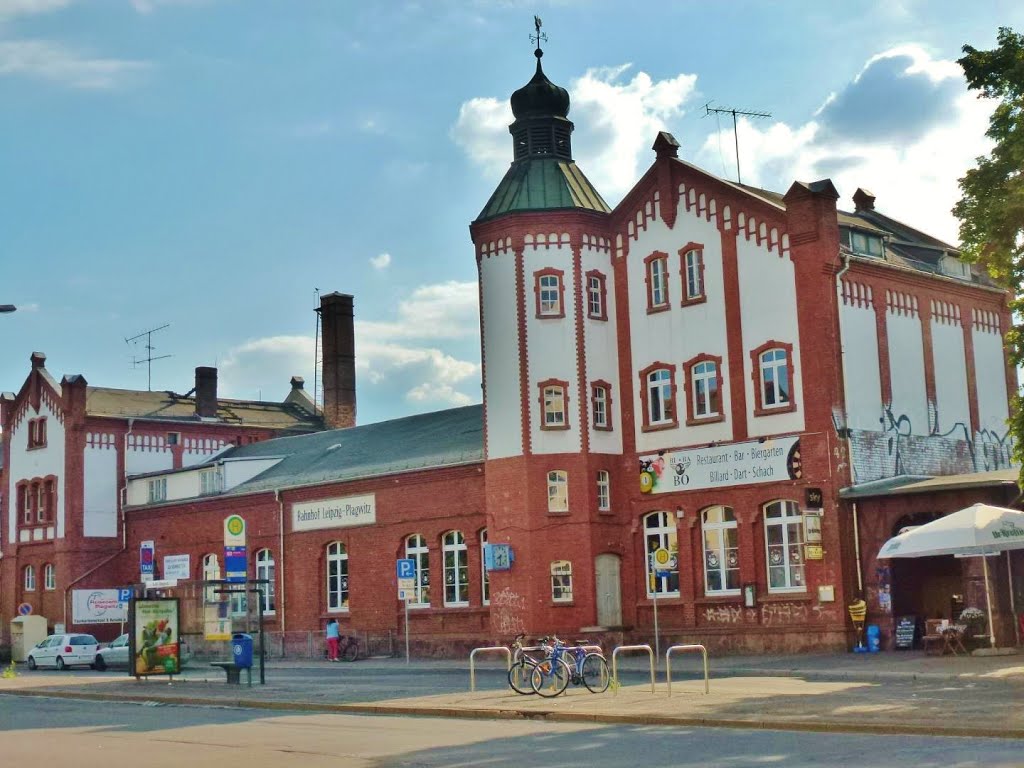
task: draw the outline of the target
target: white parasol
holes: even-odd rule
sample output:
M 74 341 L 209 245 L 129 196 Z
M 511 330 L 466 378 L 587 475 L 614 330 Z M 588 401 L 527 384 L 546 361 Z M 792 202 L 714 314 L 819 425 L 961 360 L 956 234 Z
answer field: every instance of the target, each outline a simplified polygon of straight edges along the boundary
M 1011 509 L 978 503 L 929 523 L 905 532 L 888 540 L 879 551 L 878 558 L 921 557 L 943 555 L 984 556 L 1017 549 L 1024 549 L 1024 512 Z M 986 589 L 990 645 L 996 645 L 992 628 L 992 615 L 987 560 L 982 559 Z

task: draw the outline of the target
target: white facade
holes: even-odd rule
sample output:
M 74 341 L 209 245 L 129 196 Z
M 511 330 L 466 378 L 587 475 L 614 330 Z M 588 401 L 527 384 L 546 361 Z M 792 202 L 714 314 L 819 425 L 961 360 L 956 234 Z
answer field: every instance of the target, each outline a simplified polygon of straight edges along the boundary
M 981 315 L 990 315 L 987 325 L 976 321 L 972 326 L 972 340 L 974 351 L 974 364 L 978 405 L 979 429 L 1003 436 L 1007 430 L 1007 421 L 1009 414 L 1006 377 L 1002 373 L 1005 369 L 1005 352 L 1004 343 L 997 320 L 988 313 L 977 313 Z
M 84 457 L 84 489 L 83 532 L 86 537 L 112 537 L 117 535 L 118 481 L 117 467 L 118 437 L 112 434 L 96 433 L 87 433 Z
M 14 423 L 11 431 L 10 452 L 7 462 L 8 477 L 7 491 L 11 513 L 8 517 L 8 541 L 32 541 L 51 540 L 55 537 L 63 538 L 65 534 L 65 432 L 59 405 L 53 401 L 46 387 L 42 387 L 38 412 L 29 405 Z M 21 511 L 17 509 L 17 486 L 19 482 L 49 476 L 56 477 L 54 521 L 44 529 L 22 530 L 20 540 L 17 534 Z M 29 419 L 46 417 L 46 443 L 44 447 L 28 448 Z
M 888 340 L 892 393 L 891 413 L 893 421 L 905 423 L 904 434 L 925 435 L 930 433 L 921 322 L 915 308 L 907 306 L 888 310 L 886 317 L 886 329 Z
M 872 431 L 880 430 L 883 410 L 879 364 L 876 316 L 872 304 L 872 290 L 869 286 L 849 281 L 843 281 L 841 288 L 840 316 L 842 353 L 847 426 L 852 429 Z
M 496 244 L 480 259 L 479 274 L 481 295 L 482 333 L 482 350 L 484 361 L 484 390 L 486 394 L 486 456 L 492 459 L 521 455 L 522 451 L 522 419 L 520 389 L 518 324 L 516 293 L 515 257 L 508 238 L 505 244 Z
M 933 355 L 935 375 L 935 408 L 938 433 L 947 433 L 959 426 L 970 434 L 970 411 L 963 329 L 958 319 L 953 321 L 933 315 L 931 325 Z
M 589 399 L 591 384 L 596 381 L 606 381 L 611 385 L 611 401 L 609 409 L 612 430 L 599 430 L 594 428 L 592 416 L 593 411 L 588 401 L 590 450 L 595 453 L 618 454 L 622 452 L 622 403 L 629 394 L 619 391 L 617 309 L 615 294 L 615 279 L 608 240 L 602 238 L 585 236 L 581 253 L 583 280 L 583 305 L 584 341 L 586 368 L 586 380 L 583 392 Z M 591 271 L 600 272 L 604 277 L 606 286 L 605 301 L 606 321 L 589 317 L 586 274 Z

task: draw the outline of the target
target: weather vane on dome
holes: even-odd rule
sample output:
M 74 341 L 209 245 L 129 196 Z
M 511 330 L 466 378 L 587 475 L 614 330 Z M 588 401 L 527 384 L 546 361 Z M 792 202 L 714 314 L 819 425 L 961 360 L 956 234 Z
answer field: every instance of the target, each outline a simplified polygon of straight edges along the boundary
M 548 42 L 548 36 L 541 31 L 542 23 L 541 17 L 534 15 L 534 21 L 536 33 L 529 36 L 530 41 L 536 43 L 536 49 L 535 54 L 539 59 L 543 54 L 540 46 L 542 42 Z

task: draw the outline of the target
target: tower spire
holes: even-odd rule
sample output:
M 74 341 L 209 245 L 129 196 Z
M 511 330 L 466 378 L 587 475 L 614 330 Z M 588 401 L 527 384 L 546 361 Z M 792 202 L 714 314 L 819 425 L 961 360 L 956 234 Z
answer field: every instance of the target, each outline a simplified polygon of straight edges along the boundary
M 534 18 L 535 34 L 530 35 L 530 40 L 536 44 L 536 48 L 534 54 L 538 60 L 538 68 L 540 65 L 540 60 L 543 56 L 543 52 L 541 48 L 541 42 L 547 42 L 548 39 L 546 34 L 541 31 L 542 25 L 542 21 L 540 17 L 535 14 Z

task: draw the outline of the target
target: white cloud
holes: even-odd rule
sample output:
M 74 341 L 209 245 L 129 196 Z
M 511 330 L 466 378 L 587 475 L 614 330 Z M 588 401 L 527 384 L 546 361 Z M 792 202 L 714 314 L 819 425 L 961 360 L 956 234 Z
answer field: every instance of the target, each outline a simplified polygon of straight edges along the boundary
M 450 282 L 420 286 L 409 297 L 398 302 L 396 319 L 387 321 L 356 321 L 357 334 L 361 332 L 376 339 L 463 339 L 479 336 L 478 290 L 476 282 Z
M 36 77 L 80 89 L 108 89 L 123 84 L 128 77 L 139 72 L 148 66 L 145 62 L 106 58 L 92 58 L 56 42 L 44 40 L 0 40 L 0 76 L 11 76 L 18 75 Z
M 667 122 L 683 115 L 683 106 L 695 91 L 696 75 L 687 74 L 657 81 L 641 70 L 628 80 L 623 79 L 632 66 L 627 65 L 588 69 L 584 75 L 570 82 L 571 117 L 577 127 L 573 138 L 574 156 L 601 193 L 612 201 L 625 193 L 638 179 L 641 157 L 645 154 L 658 131 L 665 129 Z M 463 103 L 450 135 L 475 163 L 496 175 L 508 167 L 511 155 L 508 125 L 514 120 L 508 99 L 477 97 Z
M 830 176 L 841 194 L 840 207 L 851 208 L 850 197 L 859 185 L 876 194 L 878 210 L 948 241 L 956 243 L 957 221 L 949 211 L 959 197 L 958 180 L 991 145 L 984 135 L 991 106 L 968 92 L 959 67 L 952 61 L 936 59 L 917 46 L 904 45 L 872 57 L 861 72 L 839 93 L 830 95 L 811 119 L 795 127 L 779 122 L 763 128 L 743 119 L 739 125 L 741 165 L 744 183 L 784 192 L 795 179 L 807 181 Z M 732 131 L 726 129 L 708 137 L 696 161 L 705 167 L 720 169 L 724 153 L 726 173 L 732 179 Z M 855 105 L 889 118 L 890 124 L 873 118 L 869 125 L 862 123 L 853 110 L 836 108 L 841 105 Z M 928 109 L 916 109 L 908 116 L 893 100 L 895 94 L 916 99 Z M 920 117 L 917 125 L 906 125 L 916 115 Z M 864 79 L 869 69 L 874 73 L 870 81 Z
M 161 6 L 186 5 L 197 5 L 210 1 L 208 0 L 130 0 L 133 8 L 140 14 L 147 14 L 151 13 Z
M 373 268 L 379 271 L 385 270 L 391 263 L 391 254 L 385 252 L 369 259 L 369 261 Z
M 52 12 L 70 5 L 73 0 L 0 0 L 0 22 L 20 16 L 34 15 Z

